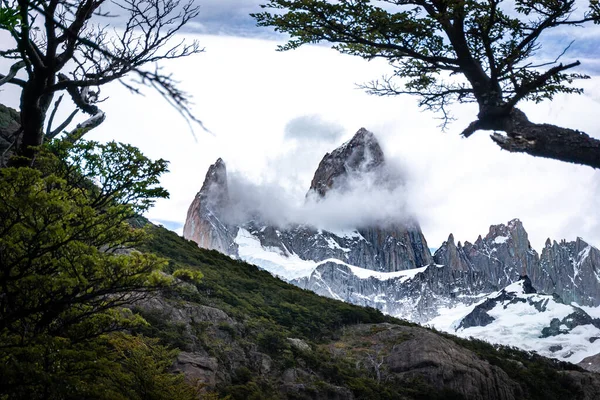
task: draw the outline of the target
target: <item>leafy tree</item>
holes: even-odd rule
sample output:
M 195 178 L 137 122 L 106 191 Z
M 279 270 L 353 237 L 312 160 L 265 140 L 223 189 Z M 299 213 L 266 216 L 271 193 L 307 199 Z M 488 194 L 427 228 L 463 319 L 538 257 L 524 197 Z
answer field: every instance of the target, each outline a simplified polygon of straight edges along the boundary
M 112 142 L 103 145 L 93 142 L 81 142 L 75 145 L 55 141 L 36 157 L 35 167 L 0 168 L 0 392 L 16 398 L 168 398 L 167 387 L 178 383 L 162 373 L 171 365 L 174 354 L 141 339 L 121 339 L 107 334 L 146 323 L 143 319 L 125 307 L 170 284 L 172 279 L 160 272 L 167 262 L 156 256 L 135 251 L 149 238 L 145 229 L 132 227 L 132 220 L 152 205 L 154 199 L 167 197 L 168 193 L 158 185 L 158 178 L 168 167 L 164 160 L 150 161 L 132 146 Z M 115 379 L 122 379 L 125 386 L 107 391 Z M 198 280 L 202 274 L 182 271 L 181 275 Z
M 577 1 L 483 0 L 341 0 L 334 2 L 322 0 L 270 0 L 263 8 L 274 10 L 254 14 L 259 26 L 272 26 L 278 31 L 290 34 L 292 39 L 279 50 L 294 49 L 306 43 L 329 42 L 340 52 L 368 59 L 381 58 L 387 60 L 393 69 L 392 75 L 363 86 L 370 92 L 379 95 L 413 94 L 419 97 L 421 106 L 442 113 L 445 123 L 450 119 L 447 108 L 452 103 L 475 102 L 479 108 L 478 118 L 461 133 L 467 138 L 480 129 L 506 132 L 492 134 L 491 139 L 503 149 L 600 168 L 600 141 L 576 130 L 532 122 L 515 106 L 523 100 L 538 102 L 549 99 L 560 93 L 582 93 L 581 89 L 572 86 L 573 81 L 588 77 L 571 71 L 581 62 L 560 63 L 568 47 L 554 59 L 541 60 L 535 56 L 541 46 L 541 37 L 549 31 L 561 29 L 567 35 L 567 29 L 600 22 L 600 7 L 597 0 L 591 0 L 584 11 L 577 10 Z
M 14 144 L 18 149 L 17 153 L 25 158 L 18 159 L 21 164 L 28 164 L 33 160 L 37 146 L 63 132 L 71 123 L 79 110 L 90 117 L 66 134 L 72 143 L 104 121 L 105 115 L 98 105 L 103 100 L 99 93 L 102 85 L 118 80 L 134 93 L 140 93 L 142 86 L 150 86 L 156 90 L 187 119 L 197 121 L 190 111 L 190 96 L 178 87 L 177 82 L 156 64 L 161 61 L 186 57 L 202 51 L 197 42 L 174 41 L 174 36 L 191 20 L 199 14 L 193 0 L 183 4 L 178 0 L 74 0 L 1 0 L 0 5 L 0 31 L 7 31 L 13 39 L 4 41 L 0 47 L 0 57 L 15 60 L 6 75 L 0 74 L 0 85 L 11 84 L 21 87 L 21 100 L 20 107 L 21 127 Z M 54 118 L 63 98 L 63 92 L 69 95 L 76 109 L 62 122 L 55 126 Z M 123 16 L 121 29 L 110 30 L 108 24 Z M 49 111 L 56 94 L 61 94 L 56 101 L 51 112 Z M 107 9 L 119 11 L 120 16 L 111 14 Z M 123 81 L 128 75 L 136 80 Z M 25 71 L 25 78 L 18 75 L 21 70 Z

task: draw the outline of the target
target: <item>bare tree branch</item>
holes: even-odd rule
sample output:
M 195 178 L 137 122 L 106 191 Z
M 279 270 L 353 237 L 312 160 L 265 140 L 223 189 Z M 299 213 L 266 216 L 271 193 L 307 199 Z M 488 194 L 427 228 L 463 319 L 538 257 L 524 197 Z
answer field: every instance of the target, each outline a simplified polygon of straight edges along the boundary
M 24 85 L 24 81 L 15 78 L 15 77 L 19 70 L 20 70 L 26 66 L 25 62 L 21 60 L 15 63 L 10 67 L 9 72 L 6 76 L 0 74 L 0 86 L 1 86 L 7 83 L 11 83 L 16 84 L 20 86 Z

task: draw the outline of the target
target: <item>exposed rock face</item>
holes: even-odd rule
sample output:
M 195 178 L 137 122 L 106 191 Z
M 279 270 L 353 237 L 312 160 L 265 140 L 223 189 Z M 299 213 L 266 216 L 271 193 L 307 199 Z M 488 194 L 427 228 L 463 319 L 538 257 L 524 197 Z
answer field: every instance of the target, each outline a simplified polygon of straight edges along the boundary
M 350 175 L 370 172 L 381 167 L 384 163 L 384 155 L 378 141 L 372 133 L 364 128 L 361 128 L 352 139 L 330 153 L 326 154 L 319 165 L 311 183 L 309 194 L 313 191 L 323 198 L 329 190 L 335 187 L 338 190 L 343 191 Z
M 339 258 L 351 264 L 373 270 L 391 272 L 420 267 L 431 263 L 432 259 L 428 246 L 419 226 L 415 221 L 409 220 L 402 224 L 393 223 L 382 226 L 371 226 L 359 228 L 358 231 L 364 239 L 354 252 L 352 247 L 347 257 Z M 323 198 L 332 190 L 342 193 L 348 189 L 348 181 L 364 174 L 371 174 L 371 178 L 376 181 L 378 186 L 384 187 L 397 185 L 399 177 L 391 176 L 387 171 L 383 152 L 375 136 L 364 128 L 361 128 L 352 139 L 330 153 L 326 154 L 320 163 L 315 173 L 307 196 L 316 195 Z M 332 257 L 328 254 L 323 256 L 309 259 L 320 261 Z
M 521 222 L 515 218 L 506 225 L 493 225 L 485 238 L 479 237 L 474 244 L 468 243 L 455 245 L 452 234 L 433 255 L 436 263 L 445 265 L 455 270 L 469 270 L 476 271 L 498 289 L 518 280 L 519 275 L 527 274 L 530 278 L 533 286 L 543 293 L 556 294 L 566 303 L 576 302 L 581 305 L 594 306 L 600 305 L 600 250 L 588 244 L 580 238 L 571 242 L 552 242 L 548 239 L 540 257 L 529 245 L 527 234 Z
M 427 243 L 417 223 L 411 220 L 403 224 L 386 223 L 385 226 L 362 227 L 344 232 L 334 232 L 303 225 L 280 227 L 261 222 L 260 216 L 254 216 L 252 221 L 242 222 L 236 226 L 228 225 L 223 217 L 230 207 L 225 164 L 220 158 L 208 171 L 202 188 L 190 206 L 184 228 L 184 237 L 198 243 L 200 247 L 217 250 L 227 254 L 243 258 L 235 237 L 242 227 L 259 241 L 262 248 L 272 250 L 285 257 L 296 256 L 301 259 L 319 262 L 333 258 L 364 268 L 379 271 L 398 271 L 420 267 L 431 263 L 432 259 Z M 332 190 L 343 193 L 347 188 L 349 180 L 368 173 L 383 186 L 396 184 L 385 169 L 384 155 L 374 135 L 363 128 L 359 130 L 351 140 L 332 152 L 325 155 L 316 172 L 307 195 L 322 198 Z M 250 260 L 267 269 L 267 265 L 261 265 L 260 260 L 254 259 Z
M 475 353 L 460 347 L 455 343 L 432 332 L 417 328 L 384 324 L 353 327 L 350 334 L 359 336 L 367 347 L 362 353 L 368 356 L 379 355 L 383 365 L 379 368 L 381 375 L 408 382 L 412 379 L 418 378 L 435 387 L 442 387 L 451 392 L 458 398 L 457 394 L 465 399 L 480 400 L 496 399 L 510 400 L 524 397 L 521 387 L 508 376 L 503 370 L 480 359 Z
M 206 385 L 213 388 L 216 384 L 216 376 L 218 368 L 218 363 L 216 358 L 203 356 L 197 354 L 185 352 L 180 352 L 173 367 L 174 372 L 178 372 L 183 373 L 187 382 L 193 386 Z
M 578 362 L 588 355 L 600 351 L 600 319 L 593 318 L 582 309 L 562 302 L 559 297 L 538 293 L 527 276 L 522 276 L 518 282 L 512 284 L 500 291 L 490 295 L 456 323 L 455 332 L 464 337 L 474 337 L 501 344 L 533 350 L 545 356 L 558 358 L 565 361 Z
M 475 269 L 465 253 L 465 251 L 460 242 L 456 245 L 454 241 L 454 235 L 450 234 L 447 241 L 443 243 L 441 247 L 435 252 L 434 257 L 436 263 L 446 266 L 452 270 L 463 271 L 471 271 Z
M 581 305 L 594 306 L 600 306 L 600 251 L 579 238 L 575 241 L 568 242 L 564 240 L 559 243 L 547 240 L 541 256 L 539 266 L 535 270 L 536 275 L 534 280 L 535 284 L 542 292 L 558 294 L 566 303 L 575 302 Z
M 229 202 L 229 195 L 227 181 L 227 175 L 225 163 L 219 158 L 208 170 L 202 187 L 189 207 L 183 233 L 184 238 L 195 241 L 201 248 L 213 249 L 229 255 L 237 255 L 237 246 L 234 241 L 238 228 L 227 225 L 222 218 Z
M 427 267 L 408 271 L 403 275 L 391 273 L 377 275 L 365 278 L 356 275 L 351 267 L 334 261 L 321 263 L 308 278 L 297 280 L 292 283 L 303 288 L 311 290 L 323 296 L 333 298 L 360 305 L 378 309 L 385 313 L 401 317 L 412 321 L 424 323 L 437 316 L 440 307 L 452 307 L 458 303 L 465 304 L 470 304 L 478 300 L 477 294 L 493 290 L 475 271 L 457 271 L 441 266 L 431 265 Z
M 483 239 L 480 235 L 473 244 L 466 242 L 462 247 L 459 241 L 458 246 L 454 245 L 453 235 L 434 253 L 434 259 L 436 263 L 445 265 L 454 270 L 472 270 L 478 272 L 493 285 L 499 289 L 513 282 L 517 281 L 520 275 L 524 275 L 535 269 L 539 262 L 539 256 L 530 246 L 527 234 L 520 220 L 515 219 L 506 224 L 492 225 L 488 233 Z
M 600 373 L 600 352 L 599 354 L 594 355 L 584 358 L 580 363 L 576 364 L 589 371 L 593 372 Z

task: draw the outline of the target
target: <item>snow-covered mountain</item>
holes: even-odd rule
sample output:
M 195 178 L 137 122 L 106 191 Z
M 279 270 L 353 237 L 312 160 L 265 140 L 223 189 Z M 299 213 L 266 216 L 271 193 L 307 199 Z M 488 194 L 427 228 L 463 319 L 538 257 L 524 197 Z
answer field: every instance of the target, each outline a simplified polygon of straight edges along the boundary
M 452 233 L 432 256 L 417 221 L 408 217 L 400 221 L 375 221 L 348 229 L 319 228 L 306 224 L 277 224 L 264 220 L 259 211 L 241 220 L 231 219 L 233 203 L 230 197 L 225 163 L 220 158 L 209 170 L 201 189 L 190 206 L 184 229 L 184 237 L 195 241 L 202 247 L 213 249 L 254 264 L 296 285 L 328 297 L 375 308 L 389 314 L 454 332 L 460 335 L 477 337 L 538 351 L 542 354 L 572 361 L 600 351 L 600 341 L 594 339 L 600 324 L 586 313 L 585 307 L 600 307 L 600 251 L 579 238 L 573 242 L 548 240 L 540 256 L 530 245 L 527 233 L 521 221 L 514 219 L 505 224 L 492 225 L 485 236 L 479 236 L 473 243 L 456 241 Z M 361 128 L 351 140 L 324 156 L 315 173 L 306 197 L 307 202 L 329 201 L 332 196 L 345 196 L 367 177 L 369 182 L 386 189 L 403 183 L 389 173 L 381 147 L 371 132 Z M 539 289 L 540 293 L 526 293 L 531 286 Z
M 357 267 L 382 272 L 393 272 L 416 268 L 430 264 L 433 260 L 425 239 L 417 222 L 407 218 L 402 223 L 388 222 L 362 226 L 341 231 L 337 229 L 318 229 L 309 225 L 297 224 L 277 226 L 263 220 L 260 215 L 249 216 L 247 221 L 230 221 L 227 214 L 230 204 L 225 163 L 220 158 L 209 169 L 201 189 L 190 206 L 183 232 L 185 238 L 196 241 L 201 247 L 212 249 L 247 260 L 285 279 L 292 279 L 310 275 L 317 263 L 330 259 L 336 259 Z M 361 128 L 352 139 L 330 153 L 326 154 L 317 169 L 307 194 L 307 199 L 315 202 L 324 201 L 329 194 L 343 195 L 357 178 L 367 175 L 379 186 L 398 184 L 388 172 L 381 148 L 373 134 Z
M 469 307 L 458 308 L 430 321 L 429 324 L 439 329 L 465 337 L 473 337 L 500 344 L 518 347 L 525 350 L 534 351 L 542 355 L 576 363 L 580 362 L 586 357 L 600 353 L 600 319 L 594 318 L 581 308 L 563 303 L 557 296 L 537 293 L 528 277 L 524 276 L 518 281 L 497 292 L 490 294 L 477 303 Z

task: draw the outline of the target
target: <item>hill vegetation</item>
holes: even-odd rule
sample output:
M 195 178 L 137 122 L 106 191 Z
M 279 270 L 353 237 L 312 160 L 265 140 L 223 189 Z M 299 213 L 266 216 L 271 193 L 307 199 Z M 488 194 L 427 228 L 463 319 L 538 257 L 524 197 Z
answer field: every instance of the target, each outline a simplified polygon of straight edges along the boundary
M 164 160 L 150 161 L 135 148 L 119 143 L 100 144 L 92 142 L 67 143 L 57 140 L 40 149 L 33 167 L 0 167 L 0 399 L 352 399 L 519 399 L 593 399 L 600 394 L 600 378 L 579 368 L 514 349 L 460 339 L 387 316 L 378 311 L 322 297 L 286 283 L 257 268 L 214 251 L 205 250 L 167 230 L 150 224 L 138 215 L 152 205 L 153 199 L 169 195 L 158 185 L 158 176 L 167 169 Z
M 473 362 L 491 367 L 490 371 L 516 384 L 512 391 L 516 398 L 541 399 L 584 398 L 584 393 L 572 375 L 584 374 L 579 368 L 571 364 L 548 359 L 512 348 L 493 346 L 482 341 L 460 339 L 454 336 L 437 332 L 381 314 L 378 310 L 360 307 L 322 297 L 288 284 L 253 266 L 213 251 L 204 250 L 161 227 L 152 227 L 152 239 L 143 248 L 169 260 L 166 270 L 172 272 L 180 268 L 199 269 L 204 276 L 197 284 L 177 288 L 163 298 L 173 307 L 194 305 L 222 310 L 230 318 L 226 321 L 203 321 L 193 335 L 184 321 L 175 322 L 156 308 L 152 312 L 147 308 L 138 310 L 151 324 L 141 331 L 146 335 L 159 337 L 163 344 L 177 347 L 183 351 L 208 352 L 218 363 L 216 393 L 234 398 L 279 398 L 285 390 L 294 390 L 293 398 L 328 398 L 334 394 L 340 398 L 350 395 L 359 398 L 477 398 L 475 393 L 465 393 L 447 382 L 439 384 L 428 369 L 432 365 L 421 365 L 409 374 L 392 368 L 390 358 L 396 357 L 394 350 L 404 342 L 419 343 L 427 336 L 470 356 Z M 269 357 L 270 365 L 268 374 L 247 355 L 257 351 Z M 445 371 L 452 376 L 473 373 L 466 371 Z M 288 382 L 292 370 L 296 386 Z M 421 350 L 436 352 L 435 345 Z M 302 382 L 302 390 L 298 390 L 297 381 Z M 445 367 L 440 363 L 432 369 Z

